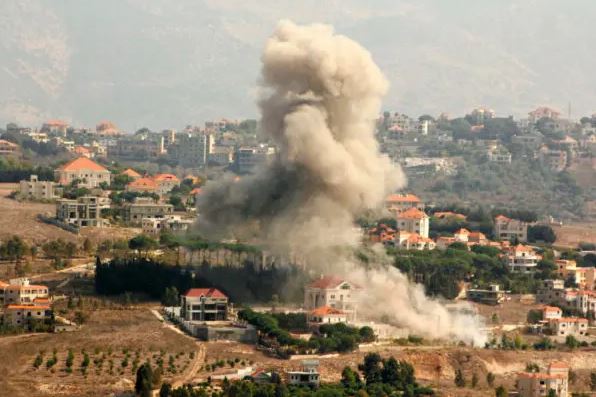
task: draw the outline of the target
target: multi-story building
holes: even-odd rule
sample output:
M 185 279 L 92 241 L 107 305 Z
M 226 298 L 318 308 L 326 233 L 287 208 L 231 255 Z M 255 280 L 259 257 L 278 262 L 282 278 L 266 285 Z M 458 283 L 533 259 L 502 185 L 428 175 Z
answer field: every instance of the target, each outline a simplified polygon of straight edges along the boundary
M 55 191 L 56 183 L 52 181 L 39 181 L 37 175 L 31 175 L 29 180 L 24 180 L 20 181 L 19 197 L 30 200 L 54 200 L 57 196 Z
M 13 326 L 28 327 L 33 321 L 42 322 L 49 321 L 52 316 L 52 311 L 50 306 L 45 304 L 41 305 L 31 304 L 32 305 L 8 304 L 4 310 L 4 324 L 9 324 Z
M 101 212 L 99 198 L 95 196 L 83 196 L 75 200 L 67 199 L 61 199 L 57 201 L 56 208 L 56 218 L 60 221 L 74 226 L 81 227 L 89 226 L 92 227 L 101 227 L 103 224 L 101 218 Z
M 536 269 L 538 263 L 542 258 L 530 247 L 519 244 L 509 248 L 506 258 L 507 258 L 507 264 L 512 272 L 517 273 L 533 273 Z
M 483 125 L 486 120 L 491 119 L 495 117 L 495 111 L 491 109 L 484 107 L 480 107 L 473 109 L 470 115 L 472 119 L 474 125 Z
M 569 288 L 564 288 L 564 280 L 544 280 L 537 292 L 536 298 L 539 303 L 556 305 L 565 309 L 573 311 L 580 315 L 592 318 L 596 317 L 596 292 L 589 290 L 581 290 Z
M 0 289 L 3 293 L 3 297 L 2 304 L 5 305 L 13 304 L 17 305 L 26 304 L 33 304 L 41 299 L 45 299 L 49 298 L 49 290 L 47 286 L 43 285 L 36 285 L 30 284 L 30 280 L 26 278 L 20 278 L 9 280 L 9 283 L 0 283 Z
M 535 123 L 542 118 L 549 118 L 553 120 L 557 120 L 560 115 L 558 111 L 548 107 L 539 107 L 533 111 L 529 112 L 529 123 Z
M 19 147 L 18 145 L 13 143 L 6 140 L 0 139 L 0 156 L 15 156 L 19 154 Z
M 209 163 L 222 166 L 226 166 L 233 163 L 233 154 L 234 152 L 232 147 L 226 146 L 214 146 L 213 151 L 209 154 L 208 159 Z
M 406 210 L 411 208 L 415 208 L 420 210 L 424 210 L 424 203 L 416 195 L 412 194 L 390 194 L 385 200 L 385 206 L 387 210 L 393 213 L 398 214 Z
M 501 289 L 499 285 L 495 284 L 491 284 L 489 289 L 470 289 L 466 291 L 466 296 L 469 300 L 482 303 L 484 304 L 495 305 L 502 303 L 505 299 L 505 291 Z
M 267 163 L 272 160 L 275 154 L 275 148 L 265 145 L 260 145 L 256 147 L 242 147 L 237 150 L 235 156 L 235 161 L 234 166 L 237 173 L 242 174 L 246 174 L 252 172 L 257 167 Z
M 569 367 L 563 363 L 551 363 L 548 368 L 546 373 L 534 372 L 523 372 L 518 374 L 516 383 L 517 387 L 517 392 L 519 397 L 542 397 L 550 395 L 552 389 L 557 397 L 568 397 L 568 377 Z
M 568 336 L 573 336 L 577 337 L 586 336 L 588 329 L 588 319 L 575 317 L 563 317 L 559 318 L 549 319 L 548 326 L 551 334 L 559 339 L 563 339 Z
M 319 361 L 317 360 L 304 360 L 302 363 L 301 369 L 296 371 L 287 371 L 287 382 L 292 385 L 305 386 L 315 387 L 319 385 L 320 379 L 320 375 L 318 371 Z
M 114 158 L 122 160 L 142 160 L 153 159 L 162 155 L 165 154 L 164 137 L 159 134 L 140 134 L 129 137 L 118 139 L 116 145 L 108 147 L 108 155 L 110 158 Z
M 143 218 L 141 222 L 143 233 L 150 235 L 158 235 L 163 232 L 179 233 L 187 231 L 192 226 L 195 221 L 194 219 L 184 219 L 178 215 L 167 215 L 162 217 L 149 217 Z
M 544 306 L 542 309 L 542 319 L 546 321 L 548 321 L 554 319 L 558 319 L 562 318 L 562 311 L 559 307 L 553 306 Z
M 504 240 L 510 240 L 508 241 L 516 240 L 520 242 L 524 242 L 527 241 L 527 234 L 528 224 L 520 220 L 512 219 L 507 217 L 503 215 L 497 215 L 494 220 L 494 234 L 497 239 Z
M 544 145 L 539 152 L 539 158 L 542 163 L 552 170 L 558 172 L 563 171 L 567 167 L 568 161 L 568 154 L 566 150 L 551 149 Z
M 411 233 L 415 233 L 419 235 L 424 238 L 428 238 L 429 234 L 429 219 L 428 215 L 424 212 L 416 208 L 411 208 L 397 214 L 397 226 L 399 231 L 403 231 Z
M 308 318 L 308 322 L 315 324 L 324 324 L 343 323 L 347 323 L 347 315 L 341 310 L 328 306 L 323 306 L 315 309 L 310 312 Z
M 48 133 L 46 134 L 60 135 L 65 136 L 67 132 L 68 128 L 68 123 L 62 120 L 49 120 L 42 124 L 41 132 Z
M 126 204 L 123 207 L 123 220 L 133 226 L 141 226 L 143 218 L 160 217 L 173 214 L 173 208 L 172 204 L 156 203 L 150 198 L 137 198 L 135 202 Z
M 55 171 L 56 178 L 61 185 L 67 185 L 77 181 L 79 187 L 96 188 L 103 182 L 109 185 L 110 183 L 110 171 L 104 167 L 88 158 L 84 157 L 80 157 L 62 166 Z
M 345 313 L 349 321 L 354 321 L 357 313 L 358 291 L 360 288 L 354 284 L 344 279 L 333 276 L 324 276 L 305 287 L 304 300 L 304 306 L 305 310 L 311 311 L 324 306 L 328 306 L 335 309 L 338 309 Z
M 188 321 L 223 321 L 227 320 L 228 312 L 228 297 L 216 288 L 192 288 L 181 296 L 181 317 Z
M 176 135 L 176 142 L 168 147 L 168 157 L 173 160 L 178 162 L 179 165 L 185 167 L 204 167 L 208 162 L 210 153 L 212 153 L 214 141 L 213 134 L 203 131 L 204 132 L 181 133 Z
M 489 162 L 492 162 L 502 164 L 511 164 L 512 160 L 512 156 L 510 152 L 506 148 L 502 147 L 498 147 L 498 148 L 488 151 L 487 155 Z
M 164 195 L 168 193 L 175 187 L 180 186 L 180 181 L 175 175 L 171 174 L 156 174 L 153 178 L 157 186 L 157 193 L 160 195 Z
M 435 241 L 427 237 L 424 237 L 417 233 L 413 233 L 405 231 L 400 231 L 395 234 L 395 245 L 400 248 L 405 249 L 428 250 L 432 250 L 436 248 L 436 244 Z

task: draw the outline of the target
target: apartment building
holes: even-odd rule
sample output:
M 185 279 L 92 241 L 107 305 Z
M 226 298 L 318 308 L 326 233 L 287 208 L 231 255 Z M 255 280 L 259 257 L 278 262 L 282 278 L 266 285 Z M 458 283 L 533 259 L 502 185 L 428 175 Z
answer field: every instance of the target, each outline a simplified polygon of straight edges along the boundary
M 260 145 L 255 147 L 241 147 L 236 151 L 234 167 L 237 173 L 242 174 L 246 174 L 252 172 L 255 168 L 272 160 L 275 154 L 275 148 L 265 145 Z
M 80 157 L 55 170 L 56 178 L 61 185 L 68 185 L 77 180 L 80 187 L 92 188 L 96 188 L 103 182 L 110 184 L 110 171 L 104 167 L 90 159 L 85 157 Z
M 553 171 L 560 172 L 566 169 L 569 161 L 569 157 L 566 150 L 553 149 L 543 146 L 539 151 L 539 158 L 542 163 Z
M 37 175 L 31 175 L 29 180 L 24 180 L 20 181 L 19 196 L 24 199 L 31 200 L 52 200 L 57 197 L 56 192 L 56 188 L 57 184 L 52 181 L 40 181 Z
M 108 147 L 108 157 L 123 160 L 144 160 L 153 159 L 166 153 L 164 143 L 164 137 L 159 134 L 141 134 L 118 139 L 115 145 Z
M 528 224 L 520 220 L 512 219 L 507 217 L 503 215 L 497 215 L 494 220 L 494 233 L 495 237 L 501 240 L 507 240 L 511 241 L 515 239 L 521 242 L 527 242 L 527 234 Z
M 549 118 L 553 120 L 557 120 L 560 115 L 560 112 L 551 108 L 542 106 L 528 113 L 529 117 L 529 123 L 535 123 L 542 118 Z
M 326 306 L 340 310 L 344 313 L 349 321 L 354 321 L 356 317 L 357 311 L 358 293 L 360 288 L 354 284 L 342 278 L 333 276 L 324 276 L 305 287 L 304 300 L 304 308 L 309 311 Z
M 78 227 L 84 227 L 88 226 L 93 227 L 101 227 L 103 224 L 101 218 L 101 206 L 99 198 L 95 196 L 83 196 L 75 200 L 67 199 L 61 199 L 57 201 L 56 208 L 56 218 L 60 221 Z
M 168 147 L 168 156 L 172 161 L 177 161 L 180 166 L 187 167 L 204 167 L 208 162 L 210 153 L 213 153 L 214 138 L 212 133 L 205 131 L 200 132 L 180 133 L 176 135 L 176 142 Z
M 228 297 L 216 288 L 192 288 L 181 296 L 181 316 L 187 321 L 223 321 L 227 320 L 228 312 Z

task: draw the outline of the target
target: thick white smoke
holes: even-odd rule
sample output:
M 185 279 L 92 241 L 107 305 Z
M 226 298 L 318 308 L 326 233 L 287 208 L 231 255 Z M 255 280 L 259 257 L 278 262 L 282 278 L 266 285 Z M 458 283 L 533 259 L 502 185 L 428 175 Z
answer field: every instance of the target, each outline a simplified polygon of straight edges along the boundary
M 394 167 L 386 156 L 380 154 L 373 127 L 388 83 L 366 50 L 348 38 L 334 33 L 330 26 L 322 25 L 299 26 L 289 21 L 281 21 L 266 45 L 262 58 L 262 85 L 264 96 L 260 103 L 262 133 L 280 149 L 275 159 L 252 175 L 235 182 L 232 178 L 208 184 L 198 204 L 201 216 L 200 227 L 210 233 L 223 232 L 241 237 L 253 233 L 272 251 L 286 255 L 299 255 L 314 269 L 337 272 L 356 281 L 370 290 L 371 304 L 365 301 L 372 315 L 376 309 L 392 315 L 397 323 L 406 325 L 417 333 L 435 337 L 450 336 L 454 328 L 459 339 L 470 341 L 476 338 L 477 327 L 469 327 L 471 319 L 453 319 L 441 305 L 425 297 L 421 288 L 410 284 L 397 270 L 378 265 L 382 270 L 363 272 L 352 258 L 353 250 L 359 246 L 361 236 L 354 227 L 354 218 L 366 212 L 379 208 L 388 193 L 404 186 L 407 180 L 400 169 Z M 462 326 L 436 328 L 437 317 Z

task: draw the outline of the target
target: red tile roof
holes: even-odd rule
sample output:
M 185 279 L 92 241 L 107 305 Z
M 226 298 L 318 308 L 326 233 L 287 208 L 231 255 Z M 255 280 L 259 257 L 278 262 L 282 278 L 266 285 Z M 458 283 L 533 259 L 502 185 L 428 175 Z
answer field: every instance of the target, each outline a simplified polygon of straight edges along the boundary
M 189 290 L 188 290 L 186 294 L 184 295 L 187 297 L 200 297 L 202 296 L 214 298 L 227 298 L 227 296 L 217 289 L 215 288 L 193 288 Z
M 345 279 L 334 276 L 324 276 L 308 285 L 309 287 L 314 288 L 320 288 L 324 289 L 329 288 L 335 288 L 339 286 L 341 284 L 346 281 Z
M 510 222 L 512 219 L 500 214 L 495 217 L 495 221 L 508 222 Z
M 175 175 L 171 174 L 158 174 L 153 177 L 153 179 L 157 182 L 170 181 L 179 182 L 179 180 Z
M 424 212 L 412 207 L 404 211 L 397 216 L 398 219 L 422 219 L 428 217 Z
M 338 309 L 330 307 L 331 306 L 321 306 L 311 311 L 311 315 L 317 316 L 334 315 L 342 315 L 345 313 L 344 312 Z
M 157 188 L 157 184 L 155 183 L 153 179 L 145 177 L 135 180 L 130 182 L 127 186 L 129 187 L 136 188 L 155 189 Z
M 132 178 L 140 178 L 141 176 L 139 173 L 134 170 L 130 168 L 128 168 L 121 173 L 122 175 L 126 175 Z
M 421 201 L 416 195 L 410 194 L 390 194 L 386 199 L 387 202 L 405 202 L 418 203 Z
M 62 171 L 77 171 L 86 170 L 98 172 L 103 172 L 101 171 L 110 172 L 106 168 L 95 162 L 86 157 L 79 157 L 64 165 L 59 169 Z

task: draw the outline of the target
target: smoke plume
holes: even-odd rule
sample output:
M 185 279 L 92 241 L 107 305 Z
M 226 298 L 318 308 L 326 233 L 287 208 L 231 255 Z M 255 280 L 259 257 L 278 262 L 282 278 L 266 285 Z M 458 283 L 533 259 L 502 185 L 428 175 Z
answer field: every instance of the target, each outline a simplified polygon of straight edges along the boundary
M 402 323 L 418 333 L 433 336 L 448 336 L 447 332 L 428 325 L 440 316 L 448 319 L 447 311 L 437 303 L 425 297 L 421 287 L 411 285 L 397 270 L 378 264 L 378 270 L 363 271 L 353 258 L 353 252 L 361 243 L 361 232 L 353 226 L 355 217 L 379 208 L 387 194 L 405 186 L 406 179 L 400 168 L 394 167 L 386 156 L 380 154 L 374 134 L 374 126 L 388 83 L 368 52 L 352 40 L 334 33 L 329 25 L 298 26 L 288 21 L 282 21 L 266 44 L 262 58 L 261 132 L 278 150 L 274 158 L 251 175 L 237 180 L 231 177 L 208 184 L 198 204 L 200 228 L 211 235 L 230 234 L 242 238 L 255 237 L 271 251 L 285 255 L 299 255 L 314 270 L 321 272 L 336 272 L 370 289 L 378 308 L 391 311 L 396 323 Z M 472 329 L 455 327 L 461 332 L 458 338 L 472 340 Z

